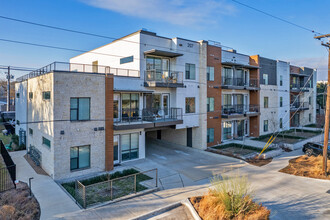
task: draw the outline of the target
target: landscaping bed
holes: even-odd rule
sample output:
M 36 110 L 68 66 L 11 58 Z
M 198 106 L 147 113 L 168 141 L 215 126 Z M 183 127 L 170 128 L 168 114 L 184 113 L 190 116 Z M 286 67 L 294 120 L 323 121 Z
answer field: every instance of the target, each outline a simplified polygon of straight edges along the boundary
M 0 193 L 0 219 L 22 219 L 36 220 L 40 219 L 40 207 L 38 201 L 33 197 L 29 197 L 29 189 L 26 183 L 20 182 L 15 189 L 8 190 L 4 192 Z
M 269 219 L 270 211 L 265 207 L 253 201 L 251 193 L 251 188 L 248 182 L 246 177 L 235 176 L 233 177 L 214 177 L 211 181 L 212 186 L 209 190 L 209 192 L 202 196 L 198 197 L 193 197 L 189 199 L 191 203 L 200 217 L 204 220 L 214 220 L 241 219 L 247 219 L 260 220 Z
M 152 180 L 153 178 L 147 175 L 143 174 L 139 174 L 139 171 L 132 169 L 126 169 L 128 170 L 118 171 L 112 174 L 106 174 L 78 181 L 85 187 L 86 206 L 104 202 L 119 198 L 130 194 L 134 192 L 139 192 L 145 190 L 149 188 L 145 181 Z M 62 183 L 62 185 L 71 195 L 74 198 L 83 206 L 84 204 L 81 194 L 80 189 L 76 192 L 76 182 L 69 182 L 67 183 Z M 133 182 L 135 177 L 131 174 L 136 174 L 136 189 Z M 112 183 L 108 180 L 113 180 Z
M 326 179 L 330 180 L 330 175 L 326 176 L 323 174 L 322 165 L 323 161 L 323 157 L 321 156 L 315 157 L 313 156 L 309 157 L 305 155 L 290 160 L 288 166 L 280 170 L 279 172 L 287 173 L 292 175 L 308 177 L 320 179 Z M 328 173 L 330 174 L 330 160 L 327 160 Z

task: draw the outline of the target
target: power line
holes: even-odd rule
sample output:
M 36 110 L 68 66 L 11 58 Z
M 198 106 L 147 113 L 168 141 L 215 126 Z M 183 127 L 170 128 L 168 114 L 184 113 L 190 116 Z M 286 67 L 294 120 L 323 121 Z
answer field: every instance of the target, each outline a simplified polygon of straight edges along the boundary
M 243 3 L 236 0 L 231 0 L 234 2 L 248 8 L 256 11 L 263 14 L 278 20 L 294 26 L 309 32 L 316 33 L 322 35 L 320 32 L 317 32 L 311 29 L 298 24 L 292 22 L 279 17 L 271 14 L 262 10 L 256 8 Z

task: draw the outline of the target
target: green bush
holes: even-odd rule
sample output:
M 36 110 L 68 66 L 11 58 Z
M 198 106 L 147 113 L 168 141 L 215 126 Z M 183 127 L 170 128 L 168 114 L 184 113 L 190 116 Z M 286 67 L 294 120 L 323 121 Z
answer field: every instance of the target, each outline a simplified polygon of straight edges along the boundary
M 12 135 L 12 140 L 15 145 L 18 146 L 19 146 L 19 136 L 15 134 Z

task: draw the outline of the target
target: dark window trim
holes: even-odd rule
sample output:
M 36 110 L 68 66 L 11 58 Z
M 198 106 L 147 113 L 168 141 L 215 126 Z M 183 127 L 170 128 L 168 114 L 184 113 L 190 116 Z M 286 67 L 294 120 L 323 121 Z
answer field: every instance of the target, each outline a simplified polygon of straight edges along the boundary
M 196 80 L 196 64 L 190 63 L 185 63 L 185 80 Z M 191 68 L 190 68 L 193 64 L 195 68 L 194 67 L 195 71 L 195 74 L 194 79 L 191 79 Z M 186 68 L 188 64 L 189 66 L 189 78 L 187 78 L 187 69 Z
M 29 135 L 33 136 L 33 129 L 29 128 Z
M 42 138 L 42 143 L 43 145 L 48 147 L 49 150 L 51 147 L 51 142 L 47 137 L 46 139 L 43 135 Z M 45 143 L 45 140 L 49 141 L 49 145 Z
M 29 92 L 29 99 L 33 99 L 33 92 Z
M 120 138 L 120 161 L 124 162 L 127 161 L 135 160 L 140 158 L 140 136 L 138 132 L 132 132 L 134 133 L 121 134 L 119 138 Z M 122 145 L 122 139 L 121 141 L 123 135 L 129 135 L 129 149 L 127 150 L 122 150 L 121 143 Z M 138 135 L 138 139 L 137 148 L 132 148 L 131 141 L 132 140 L 131 136 L 132 134 L 136 134 Z M 133 158 L 132 160 L 131 155 L 132 150 L 137 150 L 137 158 Z M 129 153 L 129 159 L 123 160 L 122 156 L 124 151 L 124 153 Z
M 78 146 L 70 147 L 70 153 L 71 153 L 71 148 L 75 148 L 74 147 L 78 148 L 78 156 L 76 157 L 73 158 L 76 159 L 75 158 L 77 159 L 77 166 L 78 168 L 72 169 L 71 166 L 71 160 L 72 158 L 73 159 L 72 157 L 71 159 L 71 155 L 70 156 L 70 171 L 74 172 L 77 171 L 83 170 L 91 168 L 91 145 L 80 145 L 82 146 Z M 89 147 L 89 166 L 87 167 L 79 168 L 79 150 L 80 147 Z
M 51 98 L 51 92 L 49 91 L 43 91 L 42 94 L 42 99 L 45 100 L 50 100 Z M 45 96 L 46 93 L 49 93 L 49 98 L 46 99 Z
M 81 122 L 86 121 L 90 121 L 91 119 L 90 120 L 91 112 L 91 98 L 89 97 L 70 97 L 70 120 L 71 122 L 75 122 L 77 121 Z M 80 120 L 79 117 L 79 99 L 89 99 L 89 119 Z M 71 117 L 72 119 L 71 114 L 71 110 L 77 110 L 77 118 L 76 120 L 72 120 Z M 77 108 L 71 108 L 71 99 L 77 99 Z

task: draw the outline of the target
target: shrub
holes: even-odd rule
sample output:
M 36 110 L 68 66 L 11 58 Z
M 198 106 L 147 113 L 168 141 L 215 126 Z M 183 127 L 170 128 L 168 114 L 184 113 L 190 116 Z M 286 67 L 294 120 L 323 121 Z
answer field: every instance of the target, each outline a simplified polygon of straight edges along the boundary
M 12 135 L 12 140 L 15 145 L 18 146 L 19 146 L 19 136 L 15 134 Z

